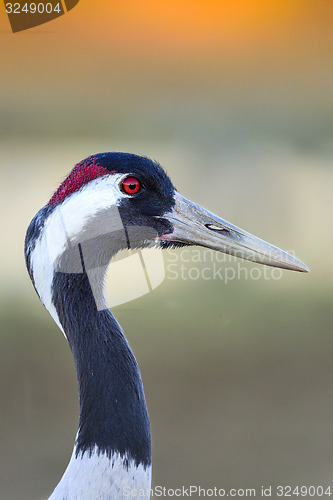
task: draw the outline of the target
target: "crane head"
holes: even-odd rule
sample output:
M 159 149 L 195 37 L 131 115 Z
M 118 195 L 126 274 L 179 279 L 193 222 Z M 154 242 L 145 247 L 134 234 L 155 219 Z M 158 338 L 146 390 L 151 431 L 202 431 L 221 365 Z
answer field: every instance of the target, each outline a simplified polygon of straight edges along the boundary
M 102 253 L 106 264 L 115 253 L 124 248 L 139 248 L 157 245 L 163 248 L 172 246 L 197 245 L 209 248 L 255 262 L 281 268 L 304 272 L 310 271 L 302 262 L 278 248 L 233 225 L 180 195 L 165 172 L 159 164 L 145 157 L 124 153 L 113 152 L 94 155 L 84 160 L 76 166 L 60 186 L 49 201 L 49 207 L 61 207 L 61 218 L 71 249 L 77 243 L 82 243 L 95 249 L 91 254 L 98 255 L 98 243 L 104 240 Z M 110 250 L 105 250 L 106 245 Z

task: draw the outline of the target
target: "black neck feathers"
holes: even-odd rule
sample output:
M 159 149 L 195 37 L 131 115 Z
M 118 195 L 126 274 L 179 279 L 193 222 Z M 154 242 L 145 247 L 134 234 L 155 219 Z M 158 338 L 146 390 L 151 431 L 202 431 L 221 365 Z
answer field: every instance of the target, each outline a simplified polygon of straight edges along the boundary
M 96 446 L 99 451 L 111 457 L 113 453 L 118 453 L 146 466 L 151 464 L 150 426 L 141 378 L 137 363 L 119 325 L 109 310 L 98 311 L 96 305 L 87 274 L 67 274 L 58 272 L 54 274 L 52 286 L 52 299 L 72 350 L 77 374 L 80 404 L 80 417 L 78 434 L 76 444 L 76 454 L 91 453 Z

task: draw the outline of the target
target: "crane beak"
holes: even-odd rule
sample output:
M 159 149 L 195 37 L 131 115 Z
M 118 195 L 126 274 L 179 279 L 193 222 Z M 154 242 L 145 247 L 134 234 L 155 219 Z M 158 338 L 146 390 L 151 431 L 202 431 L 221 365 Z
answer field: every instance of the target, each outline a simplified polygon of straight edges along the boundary
M 205 209 L 188 200 L 176 192 L 175 195 L 175 203 L 172 213 L 162 216 L 170 221 L 174 228 L 172 233 L 163 235 L 159 237 L 160 241 L 197 245 L 209 248 L 247 260 L 275 267 L 304 272 L 309 272 L 308 267 L 299 260 L 278 248 L 260 239 L 222 219 Z

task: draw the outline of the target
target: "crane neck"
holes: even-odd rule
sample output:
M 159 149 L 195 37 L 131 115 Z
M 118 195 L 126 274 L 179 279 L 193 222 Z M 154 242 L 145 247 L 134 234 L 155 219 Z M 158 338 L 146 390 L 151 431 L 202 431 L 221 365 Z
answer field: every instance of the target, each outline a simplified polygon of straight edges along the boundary
M 96 475 L 96 471 L 106 470 L 105 475 L 117 489 L 127 487 L 129 492 L 139 485 L 150 488 L 151 460 L 151 451 L 150 428 L 141 376 L 136 360 L 118 323 L 108 309 L 99 310 L 95 301 L 96 289 L 93 294 L 88 275 L 84 272 L 80 274 L 55 273 L 52 286 L 53 290 L 53 302 L 72 351 L 76 369 L 78 385 L 80 413 L 78 431 L 72 458 L 67 470 L 72 471 L 80 463 L 80 475 Z M 67 471 L 57 488 L 63 496 L 63 486 L 68 489 L 68 476 Z M 119 498 L 113 495 L 104 498 Z
M 118 323 L 108 309 L 98 310 L 87 274 L 71 274 L 55 273 L 53 283 L 53 301 L 73 354 L 77 375 L 80 406 L 80 416 L 76 447 L 76 454 L 91 453 L 95 446 L 102 452 L 110 456 L 114 453 L 125 454 L 139 464 L 150 465 L 150 429 L 143 388 L 138 365 Z
M 59 245 L 60 236 L 55 234 L 56 223 L 59 218 L 56 210 L 45 207 L 34 218 L 27 232 L 25 252 L 28 270 L 38 295 L 67 338 L 74 358 L 78 384 L 80 413 L 78 430 L 72 457 L 62 478 L 49 500 L 56 500 L 66 498 L 85 500 L 92 498 L 123 498 L 124 488 L 128 488 L 127 496 L 131 496 L 131 490 L 138 488 L 147 492 L 142 498 L 149 498 L 151 471 L 151 444 L 149 420 L 140 372 L 136 360 L 118 323 L 107 307 L 103 291 L 103 281 L 108 262 L 114 253 L 114 249 L 109 250 L 106 261 L 102 250 L 98 253 L 92 251 L 97 247 L 86 242 L 84 247 L 79 244 L 71 244 Z M 109 243 L 103 238 L 100 248 Z

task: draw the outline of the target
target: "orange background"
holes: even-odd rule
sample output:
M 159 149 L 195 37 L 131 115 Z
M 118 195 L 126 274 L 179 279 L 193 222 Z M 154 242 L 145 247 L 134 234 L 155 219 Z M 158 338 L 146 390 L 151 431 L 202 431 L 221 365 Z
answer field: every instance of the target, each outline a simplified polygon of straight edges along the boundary
M 82 1 L 66 15 L 37 28 L 13 34 L 2 3 L 0 7 L 0 128 L 2 244 L 0 248 L 0 367 L 0 416 L 1 420 L 0 499 L 25 500 L 47 497 L 58 481 L 71 454 L 77 423 L 77 393 L 73 364 L 67 344 L 34 293 L 25 269 L 22 247 L 27 225 L 75 163 L 95 152 L 118 150 L 149 155 L 163 164 L 181 193 L 235 224 L 287 250 L 291 250 L 312 269 L 310 276 L 284 272 L 281 280 L 234 280 L 226 285 L 218 280 L 167 280 L 152 293 L 114 311 L 128 337 L 142 372 L 153 431 L 153 482 L 171 488 L 189 484 L 241 488 L 280 484 L 331 484 L 333 466 L 332 273 L 333 153 L 333 2 L 321 0 L 222 0 Z M 250 271 L 254 264 L 243 264 Z

